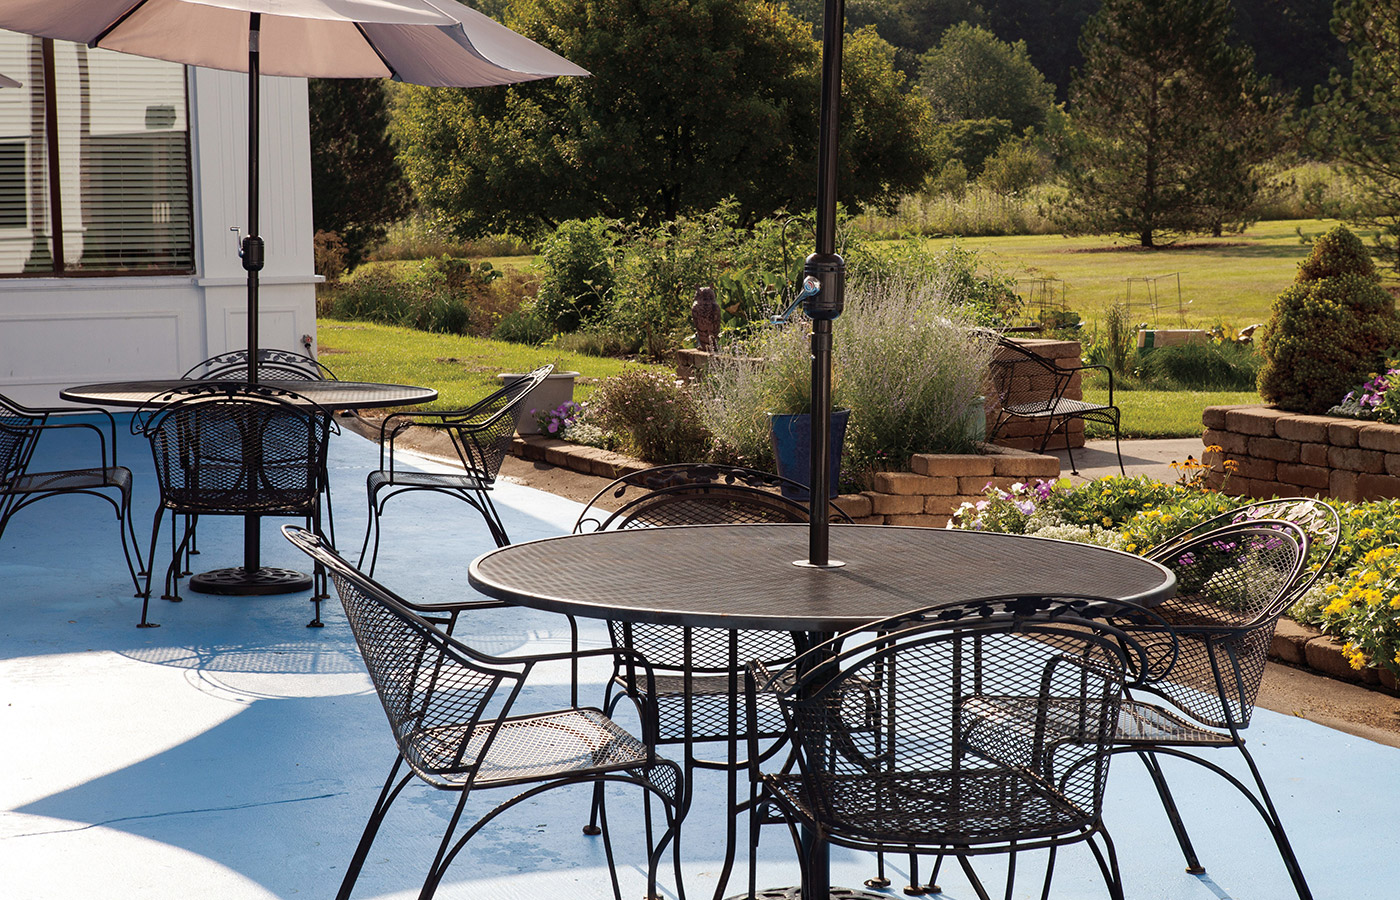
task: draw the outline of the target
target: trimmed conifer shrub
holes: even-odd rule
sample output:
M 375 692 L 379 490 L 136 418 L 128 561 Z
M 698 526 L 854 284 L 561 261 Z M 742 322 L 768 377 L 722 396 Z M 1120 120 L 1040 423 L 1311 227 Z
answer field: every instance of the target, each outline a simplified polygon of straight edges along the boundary
M 1257 390 L 1265 401 L 1285 410 L 1315 414 L 1325 413 L 1354 385 L 1384 366 L 1388 351 L 1400 345 L 1400 321 L 1393 299 L 1380 285 L 1371 257 L 1358 237 L 1341 224 L 1317 239 L 1309 256 L 1300 264 L 1296 281 L 1278 296 L 1259 345 L 1262 358 Z

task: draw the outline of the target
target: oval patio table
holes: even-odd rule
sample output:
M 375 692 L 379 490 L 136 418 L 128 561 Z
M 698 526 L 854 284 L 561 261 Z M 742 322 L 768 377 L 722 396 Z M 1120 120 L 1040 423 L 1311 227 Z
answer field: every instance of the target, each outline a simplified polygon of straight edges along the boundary
M 244 561 L 242 566 L 215 570 L 193 576 L 189 582 L 191 589 L 210 594 L 245 596 L 267 595 L 299 592 L 311 588 L 311 576 L 296 570 L 262 566 L 260 552 L 260 517 L 248 514 L 244 519 Z M 260 385 L 286 391 L 315 403 L 328 411 L 404 406 L 430 402 L 439 396 L 435 389 L 407 385 L 337 381 L 297 381 L 262 379 Z M 88 384 L 63 389 L 59 395 L 62 400 L 107 406 L 140 407 L 156 399 L 171 403 L 187 395 L 185 389 L 198 382 L 184 379 L 162 379 Z
M 833 525 L 830 534 L 831 555 L 845 565 L 821 569 L 800 565 L 808 550 L 808 524 L 786 525 L 708 525 L 623 530 L 563 536 L 497 548 L 476 559 L 469 568 L 470 585 L 486 595 L 528 607 L 585 617 L 681 626 L 791 631 L 799 651 L 839 633 L 940 601 L 1019 595 L 1106 597 L 1152 606 L 1175 593 L 1176 577 L 1162 565 L 1134 555 L 1091 545 L 988 532 L 870 525 Z M 859 892 L 831 888 L 825 852 L 818 852 L 810 879 L 814 896 L 848 896 Z

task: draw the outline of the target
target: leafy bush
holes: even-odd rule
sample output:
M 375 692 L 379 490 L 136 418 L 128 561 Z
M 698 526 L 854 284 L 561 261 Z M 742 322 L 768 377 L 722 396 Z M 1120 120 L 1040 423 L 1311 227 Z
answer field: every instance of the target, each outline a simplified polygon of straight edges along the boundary
M 658 371 L 634 366 L 600 383 L 592 396 L 587 418 L 599 427 L 622 435 L 627 450 L 642 459 L 655 464 L 701 460 L 709 440 L 693 396 L 685 384 Z
M 1400 318 L 1396 314 L 1392 297 L 1380 286 L 1368 253 L 1357 237 L 1342 225 L 1318 238 L 1309 257 L 1301 263 L 1296 281 L 1279 296 L 1260 340 L 1262 362 L 1257 385 L 1262 398 L 1286 410 L 1308 413 L 1324 413 L 1352 385 L 1384 366 L 1386 352 L 1400 343 Z
M 337 232 L 320 230 L 316 232 L 313 238 L 313 249 L 314 269 L 316 273 L 325 277 L 328 282 L 337 282 L 346 271 L 348 250 L 344 241 Z
M 547 239 L 542 250 L 542 275 L 537 301 L 538 314 L 557 331 L 572 332 L 593 319 L 602 308 L 613 287 L 613 270 L 611 256 L 614 239 L 611 222 L 601 218 L 566 221 Z
M 443 257 L 419 261 L 414 264 L 387 264 L 361 267 L 335 289 L 327 304 L 331 315 L 338 318 L 367 320 L 439 333 L 483 336 L 491 333 L 500 318 L 520 305 L 533 285 L 520 274 L 505 278 L 488 263 L 475 264 L 466 260 Z
M 1251 390 L 1256 384 L 1261 359 L 1250 345 L 1231 341 L 1191 343 L 1156 348 L 1138 355 L 1138 369 L 1145 382 L 1157 387 L 1194 390 Z
M 552 327 L 538 312 L 534 302 L 523 304 L 513 311 L 502 317 L 491 332 L 491 337 L 499 340 L 536 346 L 549 340 L 554 333 Z

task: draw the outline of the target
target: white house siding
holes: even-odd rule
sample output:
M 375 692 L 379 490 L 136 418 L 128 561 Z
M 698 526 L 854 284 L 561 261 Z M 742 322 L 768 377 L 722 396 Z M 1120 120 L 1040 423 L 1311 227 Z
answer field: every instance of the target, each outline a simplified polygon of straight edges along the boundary
M 23 404 L 55 405 L 61 388 L 84 382 L 176 376 L 206 357 L 246 346 L 246 281 L 231 226 L 247 229 L 247 80 L 244 74 L 188 69 L 195 271 L 193 275 L 0 279 L 0 391 Z M 261 199 L 260 232 L 267 242 L 267 262 L 261 277 L 260 345 L 301 350 L 303 335 L 315 335 L 315 314 L 307 94 L 305 79 L 264 78 L 262 89 Z

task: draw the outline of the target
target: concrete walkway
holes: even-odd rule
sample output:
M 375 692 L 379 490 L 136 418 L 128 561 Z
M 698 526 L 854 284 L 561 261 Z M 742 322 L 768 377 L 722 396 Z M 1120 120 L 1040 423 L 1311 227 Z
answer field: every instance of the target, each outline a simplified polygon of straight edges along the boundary
M 109 510 L 90 498 L 66 498 L 37 505 L 15 521 L 0 541 L 0 582 L 6 586 L 0 653 L 0 896 L 8 900 L 131 900 L 151 898 L 254 900 L 332 896 L 395 751 L 338 602 L 325 605 L 325 629 L 306 629 L 308 596 L 226 598 L 187 593 L 183 604 L 152 600 L 157 629 L 138 630 L 139 601 L 132 598 Z M 1400 751 L 1296 717 L 1257 712 L 1249 739 L 1318 898 L 1381 900 L 1395 896 L 1400 870 L 1390 826 L 1400 797 Z M 1209 874 L 1187 876 L 1142 767 L 1122 756 L 1111 772 L 1107 814 L 1132 900 L 1274 900 L 1292 895 L 1273 847 L 1255 815 L 1198 767 L 1166 764 Z M 610 897 L 599 841 L 581 834 L 588 792 L 574 789 L 543 796 L 499 820 L 473 841 L 444 882 L 441 898 Z M 390 508 L 378 576 L 403 594 L 420 597 L 467 597 L 466 563 L 492 546 L 475 512 L 446 498 L 423 496 Z M 450 797 L 416 786 L 399 802 L 372 854 L 356 897 L 413 898 L 451 808 Z M 490 653 L 563 648 L 568 637 L 560 618 L 511 609 L 475 615 L 458 632 Z M 364 524 L 363 478 L 378 456 L 372 444 L 348 432 L 333 442 L 331 466 L 339 543 L 354 556 Z M 704 776 L 686 832 L 686 891 L 696 900 L 714 892 L 724 818 L 719 779 Z M 504 484 L 496 501 L 516 541 L 564 533 L 578 514 L 578 503 L 520 485 Z M 642 894 L 636 802 L 618 793 L 612 809 L 626 899 Z M 1061 852 L 1053 896 L 1070 900 L 1105 896 L 1090 855 L 1083 847 Z M 200 569 L 237 563 L 237 520 L 202 521 Z M 790 846 L 779 829 L 766 834 L 759 864 L 759 885 L 791 884 L 798 877 Z M 136 471 L 138 535 L 147 532 L 155 501 L 148 451 L 128 437 L 119 452 Z M 835 883 L 857 886 L 874 871 L 870 857 L 836 850 L 832 859 Z M 268 564 L 306 568 L 268 521 L 263 535 Z M 1018 897 L 1038 896 L 1039 854 L 1021 858 Z M 560 676 L 537 688 L 530 701 L 559 704 L 567 687 Z M 967 883 L 950 870 L 942 880 L 948 900 L 970 899 Z M 58 445 L 42 448 L 48 463 L 67 465 L 77 458 Z M 590 667 L 585 688 L 600 698 L 606 670 Z M 605 643 L 602 623 L 582 622 L 587 644 Z M 990 859 L 978 867 L 994 880 L 1000 863 Z M 1238 762 L 1222 752 L 1217 760 L 1238 773 Z M 662 875 L 666 896 L 677 896 L 670 876 Z

